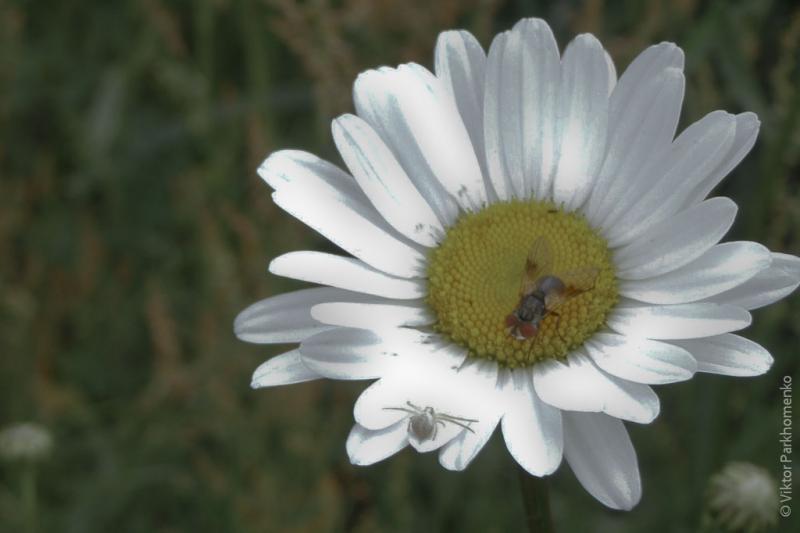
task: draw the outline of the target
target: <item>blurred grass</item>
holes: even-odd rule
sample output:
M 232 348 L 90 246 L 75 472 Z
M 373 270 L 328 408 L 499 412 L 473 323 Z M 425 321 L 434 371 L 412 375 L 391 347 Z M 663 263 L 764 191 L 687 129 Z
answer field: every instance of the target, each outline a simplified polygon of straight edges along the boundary
M 72 532 L 205 531 L 517 531 L 523 520 L 514 471 L 497 435 L 466 472 L 455 475 L 438 467 L 435 458 L 406 452 L 367 470 L 350 466 L 343 449 L 359 384 L 318 382 L 255 392 L 248 387 L 251 370 L 281 349 L 240 344 L 230 326 L 237 312 L 256 299 L 301 286 L 266 274 L 267 260 L 289 250 L 332 247 L 274 206 L 254 170 L 269 151 L 298 147 L 337 161 L 327 129 L 332 116 L 351 110 L 350 90 L 355 74 L 365 68 L 414 60 L 430 66 L 436 33 L 452 27 L 469 27 L 487 47 L 492 35 L 524 16 L 542 16 L 552 24 L 562 46 L 577 32 L 592 31 L 607 45 L 620 71 L 644 46 L 664 39 L 676 42 L 686 50 L 688 78 L 683 126 L 715 109 L 756 111 L 763 122 L 759 144 L 716 193 L 732 196 L 741 207 L 730 239 L 757 239 L 777 251 L 800 254 L 800 90 L 800 8 L 792 1 L 741 2 L 449 0 L 434 2 L 419 0 L 237 0 L 92 2 L 34 2 L 2 0 L 0 12 L 0 424 L 35 418 L 50 427 L 58 444 L 52 458 L 40 467 L 40 530 Z M 554 514 L 561 531 L 694 531 L 699 521 L 701 498 L 708 475 L 730 459 L 749 460 L 778 472 L 779 380 L 789 373 L 799 382 L 797 343 L 800 333 L 800 300 L 796 297 L 759 312 L 747 335 L 771 349 L 777 363 L 765 377 L 743 380 L 706 376 L 661 389 L 662 416 L 648 427 L 630 426 L 642 470 L 645 498 L 631 514 L 611 513 L 585 493 L 565 467 L 553 477 Z M 20 531 L 19 471 L 0 464 L 0 531 Z

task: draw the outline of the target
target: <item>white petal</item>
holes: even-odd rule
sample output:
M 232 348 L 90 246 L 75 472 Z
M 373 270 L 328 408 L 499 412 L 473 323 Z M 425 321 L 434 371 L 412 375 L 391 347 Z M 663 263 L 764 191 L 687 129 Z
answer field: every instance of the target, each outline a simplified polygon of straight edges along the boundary
M 625 70 L 619 80 L 612 94 L 610 104 L 610 115 L 618 117 L 623 115 L 623 110 L 632 101 L 637 98 L 637 94 L 648 81 L 657 77 L 663 71 L 670 68 L 683 69 L 684 63 L 684 56 L 682 50 L 673 43 L 664 42 L 649 47 L 638 55 Z
M 420 301 L 391 301 L 389 302 L 362 303 L 338 302 L 321 304 L 312 308 L 311 314 L 314 319 L 326 324 L 337 326 L 367 329 L 381 329 L 393 327 L 430 325 L 437 319 L 424 302 Z
M 496 35 L 490 46 L 486 66 L 486 82 L 484 98 L 484 127 L 485 149 L 489 177 L 494 191 L 500 201 L 505 201 L 517 196 L 512 181 L 512 171 L 521 160 L 521 156 L 517 159 L 508 160 L 505 153 L 520 149 L 520 138 L 506 125 L 506 120 L 519 121 L 519 114 L 508 114 L 506 108 L 518 101 L 518 94 L 508 94 L 518 90 L 514 83 L 505 83 L 504 77 L 515 72 L 505 65 L 504 57 L 511 32 L 507 31 Z
M 424 275 L 425 256 L 415 247 L 395 236 L 394 232 L 371 207 L 367 209 L 342 197 L 328 196 L 321 194 L 305 194 L 293 191 L 281 190 L 272 194 L 277 205 L 345 250 L 375 268 L 397 276 L 409 278 Z
M 725 158 L 694 190 L 687 199 L 687 205 L 691 205 L 704 199 L 729 172 L 738 165 L 745 156 L 749 153 L 757 138 L 760 126 L 760 121 L 755 113 L 746 112 L 736 115 L 736 127 L 735 138 Z
M 416 299 L 426 295 L 426 285 L 424 279 L 405 279 L 389 275 L 370 267 L 358 259 L 314 251 L 298 251 L 287 253 L 276 258 L 269 264 L 269 271 L 276 275 L 290 278 L 388 298 L 405 299 Z
M 443 84 L 453 97 L 471 140 L 485 179 L 488 178 L 484 147 L 483 118 L 483 106 L 486 54 L 476 38 L 470 33 L 464 30 L 441 32 L 437 41 L 435 51 L 435 74 L 441 79 Z
M 380 377 L 396 370 L 398 357 L 405 352 L 426 351 L 425 344 L 428 340 L 428 335 L 409 329 L 397 329 L 378 332 L 351 328 L 335 328 L 307 339 L 300 345 L 300 351 L 306 366 L 324 376 L 333 379 L 371 379 Z
M 477 422 L 469 424 L 470 430 L 465 430 L 442 448 L 439 457 L 440 464 L 450 470 L 464 470 L 490 438 L 501 418 L 503 406 L 498 397 L 496 386 L 498 379 L 498 367 L 494 362 L 484 361 L 477 361 L 473 359 L 460 366 L 457 372 L 459 378 L 454 391 L 452 393 L 464 407 L 464 413 Z
M 502 402 L 498 401 L 496 385 L 498 368 L 494 362 L 470 360 L 460 366 L 457 372 L 458 378 L 457 383 L 451 389 L 450 396 L 455 396 L 464 416 L 477 421 L 469 424 L 469 430 L 462 431 L 452 440 L 443 446 L 439 456 L 439 463 L 449 470 L 464 470 L 488 441 L 500 421 L 502 414 Z
M 261 364 L 254 372 L 251 383 L 251 387 L 255 389 L 259 388 L 300 383 L 317 379 L 323 377 L 307 368 L 302 361 L 298 350 L 292 350 L 276 356 Z
M 444 229 L 429 205 L 414 186 L 394 156 L 377 134 L 364 120 L 357 116 L 346 114 L 334 120 L 332 124 L 333 137 L 343 159 L 366 195 L 381 215 L 400 233 L 418 243 L 430 247 L 435 246 L 444 233 Z
M 530 370 L 506 370 L 502 372 L 500 386 L 504 388 L 505 410 L 501 425 L 504 438 L 510 454 L 530 474 L 538 476 L 548 475 L 556 470 L 561 461 L 563 444 L 563 440 L 560 411 L 540 400 L 534 390 Z
M 704 299 L 739 285 L 771 265 L 771 253 L 760 244 L 752 242 L 727 242 L 715 246 L 693 262 L 673 271 L 653 278 L 641 280 L 620 280 L 619 293 L 624 296 L 646 302 L 663 304 L 686 303 Z
M 417 411 L 432 408 L 440 418 L 434 438 L 419 439 L 413 432 L 409 434 L 409 442 L 420 452 L 424 453 L 441 447 L 463 432 L 480 434 L 487 423 L 497 424 L 500 414 L 495 401 L 496 365 L 485 368 L 470 362 L 455 370 L 448 366 L 438 353 L 425 354 L 428 364 L 424 366 L 424 372 L 420 372 L 421 362 L 401 356 L 392 371 L 361 394 L 354 408 L 354 416 L 359 424 L 370 429 L 379 429 L 414 416 Z M 447 420 L 447 416 L 461 419 L 461 423 Z M 451 349 L 461 351 L 459 347 L 451 345 Z
M 672 216 L 682 208 L 691 191 L 725 159 L 735 137 L 735 120 L 733 115 L 717 110 L 690 126 L 678 137 L 664 156 L 655 158 L 642 172 L 657 177 L 649 180 L 640 180 L 621 197 L 604 224 L 607 239 L 613 248 L 630 242 L 656 224 Z
M 620 379 L 610 375 L 597 368 L 588 356 L 579 352 L 571 354 L 566 365 L 555 360 L 538 363 L 533 369 L 534 384 L 536 392 L 541 399 L 551 405 L 560 409 L 570 411 L 603 412 L 612 416 L 640 423 L 649 423 L 658 415 L 660 404 L 658 398 L 649 386 Z
M 728 198 L 716 197 L 695 205 L 678 214 L 674 219 L 670 219 L 653 226 L 632 242 L 614 251 L 614 261 L 617 267 L 617 276 L 623 279 L 643 279 L 669 272 L 687 264 L 699 257 L 720 240 L 731 227 L 737 211 L 737 204 Z
M 752 318 L 750 313 L 740 307 L 703 302 L 672 305 L 643 305 L 632 302 L 627 305 L 618 305 L 609 315 L 606 320 L 607 325 L 616 332 L 629 336 L 666 340 L 675 339 L 689 339 L 717 335 L 742 329 L 750 325 Z
M 673 344 L 651 340 L 607 333 L 598 333 L 585 344 L 587 353 L 600 368 L 612 375 L 638 383 L 655 384 L 663 384 L 689 380 L 697 369 L 697 363 L 689 352 Z
M 440 372 L 446 372 L 457 371 L 467 363 L 468 350 L 441 337 L 434 333 L 429 333 L 410 328 L 401 328 L 392 330 L 380 332 L 388 352 L 392 354 L 398 354 L 402 357 L 399 368 L 392 368 L 396 379 L 404 379 L 411 383 L 419 383 L 422 378 L 419 371 L 420 367 L 426 369 L 424 380 L 428 381 L 439 379 L 448 382 L 453 381 L 449 378 L 440 378 Z M 432 387 L 443 392 L 443 387 Z
M 425 159 L 424 155 L 417 146 L 413 133 L 404 123 L 402 117 L 404 111 L 397 98 L 390 98 L 388 77 L 396 71 L 387 67 L 376 71 L 368 71 L 359 75 L 353 89 L 355 107 L 359 116 L 367 120 L 391 149 L 413 183 L 427 201 L 445 227 L 452 225 L 458 217 L 459 208 L 457 203 L 440 182 Z
M 800 258 L 786 254 L 772 253 L 772 262 L 770 267 L 759 272 L 745 282 L 731 289 L 708 298 L 708 301 L 719 303 L 739 306 L 749 310 L 757 309 L 773 303 L 791 294 L 800 284 Z
M 558 88 L 560 83 L 560 64 L 557 43 L 548 25 L 542 19 L 523 19 L 516 24 L 512 31 L 499 34 L 492 44 L 487 62 L 486 91 L 484 101 L 484 125 L 487 159 L 492 183 L 500 199 L 515 197 L 526 198 L 532 192 L 542 197 L 542 191 L 550 192 L 556 149 L 556 128 Z
M 603 48 L 597 39 L 589 33 L 577 36 L 567 47 L 562 60 L 559 98 L 560 120 L 559 124 L 560 136 L 559 156 L 553 187 L 553 200 L 559 204 L 563 203 L 567 209 L 572 210 L 582 205 L 590 192 L 605 153 L 608 118 L 608 69 Z
M 406 425 L 404 421 L 382 430 L 372 431 L 355 424 L 346 440 L 346 447 L 349 458 L 352 464 L 360 466 L 367 466 L 383 460 L 403 449 L 408 443 Z
M 402 395 L 394 398 L 392 405 L 401 406 L 408 400 L 422 407 L 431 406 L 439 412 L 464 418 L 481 419 L 488 413 L 497 411 L 497 403 L 494 399 L 497 376 L 497 365 L 493 363 L 484 365 L 471 361 L 463 361 L 462 357 L 466 355 L 466 349 L 448 342 L 437 346 L 434 342 L 420 344 L 412 337 L 405 348 L 395 344 L 401 351 L 391 374 L 383 377 L 388 391 L 384 397 L 388 399 L 389 395 L 402 391 Z M 386 346 L 397 342 L 392 340 L 386 340 Z
M 557 42 L 547 23 L 540 19 L 524 19 L 515 26 L 514 33 L 519 32 L 523 41 L 522 70 L 523 158 L 525 179 L 534 196 L 541 199 L 550 198 L 557 156 L 558 97 L 561 83 L 561 67 Z
M 419 249 L 410 243 L 406 243 L 399 233 L 386 222 L 372 206 L 353 178 L 334 165 L 306 152 L 291 150 L 284 150 L 271 154 L 258 169 L 259 175 L 277 191 L 272 197 L 280 206 L 324 235 L 332 238 L 335 244 L 345 244 L 344 249 L 352 248 L 370 257 L 376 255 L 373 244 L 386 245 L 389 253 L 416 255 L 418 259 L 401 261 L 393 270 L 402 269 L 404 264 L 419 262 L 422 257 Z M 347 223 L 365 226 L 352 233 L 352 238 L 346 237 Z M 359 240 L 367 235 L 374 239 L 372 246 Z M 306 215 L 311 224 L 298 215 Z M 393 272 L 390 266 L 388 272 Z
M 651 78 L 643 80 L 643 84 L 634 91 L 622 86 L 623 80 L 611 95 L 611 110 L 609 116 L 609 129 L 606 156 L 585 210 L 587 217 L 595 226 L 605 228 L 602 224 L 622 196 L 640 180 L 654 180 L 657 176 L 641 172 L 646 164 L 669 150 L 679 118 L 685 83 L 683 72 L 677 68 L 666 68 Z M 630 100 L 620 101 L 619 97 L 621 93 L 630 94 Z
M 409 414 L 396 408 L 407 408 L 406 402 L 410 401 L 407 395 L 407 391 L 395 381 L 385 377 L 375 382 L 361 393 L 354 406 L 354 417 L 356 422 L 365 428 L 372 430 L 382 429 L 395 424 L 407 418 Z
M 587 217 L 598 226 L 618 201 L 621 193 L 625 192 L 636 180 L 649 178 L 648 174 L 641 174 L 642 167 L 656 155 L 667 149 L 674 135 L 679 118 L 684 88 L 683 68 L 684 58 L 682 50 L 672 43 L 661 43 L 650 47 L 638 55 L 623 73 L 610 97 L 609 108 L 609 140 L 606 159 L 587 207 Z
M 262 163 L 258 170 L 258 174 L 275 190 L 286 190 L 299 191 L 309 194 L 321 193 L 331 195 L 346 197 L 363 204 L 367 204 L 367 199 L 352 177 L 333 164 L 307 152 L 296 150 L 283 150 L 273 153 Z
M 629 436 L 622 422 L 607 415 L 571 412 L 565 412 L 563 417 L 564 421 L 564 455 L 574 473 L 585 489 L 603 504 L 613 509 L 630 510 L 638 503 L 641 497 L 641 481 L 635 452 Z
M 494 63 L 500 61 L 498 86 L 499 93 L 493 93 L 494 98 L 499 98 L 498 104 L 491 107 L 497 114 L 492 114 L 492 121 L 499 127 L 500 155 L 506 179 L 513 197 L 518 198 L 525 198 L 529 189 L 526 183 L 523 164 L 524 158 L 523 154 L 524 146 L 523 130 L 524 116 L 522 67 L 524 43 L 521 32 L 512 30 L 504 41 L 502 50 L 497 50 L 493 43 L 490 52 L 489 60 L 493 73 L 495 72 Z M 490 162 L 493 174 L 497 172 L 496 147 L 491 150 L 492 155 Z M 499 139 L 493 136 L 493 140 Z
M 310 316 L 310 308 L 319 303 L 334 301 L 359 301 L 364 295 L 332 288 L 321 287 L 301 290 L 282 294 L 265 299 L 249 306 L 236 317 L 234 324 L 235 335 L 244 341 L 261 344 L 298 342 L 314 334 L 331 329 L 331 327 L 320 323 Z
M 773 363 L 773 359 L 769 352 L 757 343 L 736 335 L 727 334 L 702 339 L 679 341 L 675 342 L 692 353 L 698 362 L 698 371 L 733 376 L 757 376 L 766 373 Z
M 448 401 L 442 402 L 442 395 L 427 383 L 419 385 L 407 381 L 403 382 L 395 380 L 390 377 L 385 377 L 361 394 L 354 410 L 354 415 L 359 424 L 372 429 L 380 429 L 404 420 L 408 422 L 420 409 L 432 408 L 437 416 L 448 416 L 463 419 L 463 423 L 457 424 L 447 419 L 439 419 L 436 432 L 433 436 L 421 439 L 410 430 L 408 435 L 410 444 L 420 453 L 425 453 L 442 447 L 463 432 L 470 432 L 477 422 L 485 423 L 475 418 L 476 414 L 464 402 Z M 465 430 L 465 425 L 471 428 Z
M 616 85 L 617 81 L 617 73 L 615 65 L 609 53 L 606 50 L 605 54 L 605 58 L 608 72 L 608 95 L 611 95 Z
M 424 197 L 431 200 L 429 189 L 437 188 L 429 182 L 435 182 L 452 196 L 462 208 L 472 210 L 478 209 L 487 203 L 487 196 L 480 168 L 470 139 L 452 96 L 441 81 L 421 66 L 411 64 L 392 69 L 384 69 L 362 73 L 355 82 L 354 95 L 357 112 L 370 123 L 393 150 L 399 161 Z M 453 212 L 444 213 L 448 206 L 437 207 L 435 200 L 432 206 L 445 224 L 452 221 Z
M 459 471 L 464 470 L 488 441 L 492 435 L 500 419 L 499 417 L 495 417 L 485 420 L 481 420 L 479 424 L 471 426 L 472 431 L 463 431 L 459 435 L 444 446 L 441 451 L 439 457 L 439 461 L 442 466 L 448 470 Z

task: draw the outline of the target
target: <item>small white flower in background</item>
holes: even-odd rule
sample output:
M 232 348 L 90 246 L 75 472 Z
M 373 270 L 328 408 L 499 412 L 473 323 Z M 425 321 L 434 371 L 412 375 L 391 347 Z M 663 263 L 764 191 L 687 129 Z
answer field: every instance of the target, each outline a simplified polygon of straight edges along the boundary
M 460 31 L 443 32 L 436 45 L 434 74 L 417 64 L 366 71 L 354 85 L 355 115 L 346 114 L 333 121 L 333 138 L 351 174 L 306 152 L 286 150 L 270 155 L 258 172 L 272 188 L 275 203 L 341 247 L 349 256 L 309 251 L 292 252 L 272 260 L 271 273 L 323 285 L 269 298 L 247 308 L 235 321 L 238 337 L 254 343 L 299 343 L 299 347 L 268 360 L 254 372 L 253 388 L 297 383 L 320 378 L 375 380 L 357 400 L 347 450 L 353 464 L 366 465 L 385 459 L 410 444 L 419 452 L 438 450 L 440 463 L 449 470 L 465 469 L 499 425 L 510 454 L 533 476 L 553 474 L 565 457 L 582 485 L 603 504 L 616 509 L 632 509 L 642 495 L 635 451 L 622 421 L 650 423 L 659 413 L 659 400 L 649 385 L 688 380 L 696 371 L 750 377 L 766 372 L 773 360 L 764 347 L 733 333 L 751 324 L 750 311 L 784 298 L 800 284 L 800 260 L 751 242 L 718 243 L 732 224 L 738 207 L 730 198 L 706 196 L 743 159 L 755 142 L 760 123 L 753 113 L 712 112 L 674 138 L 684 94 L 683 52 L 668 42 L 645 49 L 618 78 L 612 60 L 592 34 L 576 36 L 561 55 L 548 24 L 528 18 L 495 38 L 487 55 L 471 33 Z
M 10 461 L 38 461 L 46 457 L 52 451 L 53 441 L 50 432 L 42 425 L 31 422 L 12 424 L 0 430 L 0 457 Z
M 732 533 L 757 533 L 769 530 L 777 525 L 779 502 L 778 485 L 767 470 L 749 463 L 739 462 L 731 462 L 709 480 L 706 520 L 725 531 Z

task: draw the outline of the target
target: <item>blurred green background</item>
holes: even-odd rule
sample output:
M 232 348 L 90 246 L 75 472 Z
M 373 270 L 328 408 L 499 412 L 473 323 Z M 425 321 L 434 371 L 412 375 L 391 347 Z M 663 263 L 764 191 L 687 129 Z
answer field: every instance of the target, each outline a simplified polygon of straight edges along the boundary
M 40 532 L 520 531 L 524 520 L 516 474 L 498 433 L 465 473 L 450 473 L 439 467 L 435 456 L 408 451 L 369 469 L 350 466 L 343 445 L 352 422 L 352 403 L 364 384 L 321 381 L 255 392 L 249 388 L 250 374 L 260 362 L 284 349 L 243 344 L 232 336 L 232 318 L 251 302 L 301 285 L 267 275 L 268 260 L 286 251 L 332 246 L 275 207 L 254 169 L 269 152 L 282 148 L 301 148 L 338 162 L 329 134 L 330 118 L 352 110 L 350 91 L 354 76 L 365 68 L 414 60 L 430 67 L 437 33 L 456 26 L 471 29 L 487 48 L 492 36 L 525 15 L 547 18 L 563 47 L 577 32 L 593 31 L 608 48 L 620 72 L 643 47 L 662 40 L 676 41 L 686 52 L 687 87 L 682 127 L 715 109 L 756 111 L 763 123 L 757 147 L 717 191 L 739 202 L 739 218 L 728 239 L 755 239 L 778 251 L 800 254 L 800 90 L 800 6 L 791 0 L 738 2 L 668 1 L 375 0 L 0 1 L 0 425 L 32 419 L 50 428 L 56 444 L 50 457 L 39 465 L 37 518 Z M 799 382 L 800 296 L 755 313 L 755 324 L 744 333 L 770 349 L 777 361 L 768 375 L 752 380 L 701 375 L 687 383 L 659 388 L 663 414 L 650 426 L 629 425 L 641 466 L 645 497 L 631 513 L 610 512 L 586 493 L 565 466 L 552 477 L 553 512 L 561 532 L 690 532 L 698 529 L 706 480 L 728 460 L 748 460 L 778 473 L 779 383 L 785 374 Z M 0 532 L 24 531 L 19 464 L 0 463 Z

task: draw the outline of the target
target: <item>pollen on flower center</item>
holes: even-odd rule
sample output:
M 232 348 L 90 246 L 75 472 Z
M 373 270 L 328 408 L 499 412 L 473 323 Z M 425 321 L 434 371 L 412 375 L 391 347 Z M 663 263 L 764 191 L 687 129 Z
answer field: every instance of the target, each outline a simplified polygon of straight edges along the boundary
M 490 359 L 510 368 L 529 366 L 546 359 L 563 359 L 602 326 L 608 313 L 618 300 L 614 267 L 605 240 L 595 233 L 580 214 L 562 212 L 552 203 L 533 201 L 495 204 L 477 213 L 464 214 L 448 231 L 442 243 L 432 254 L 428 269 L 429 285 L 427 301 L 437 316 L 436 330 L 469 350 L 471 356 Z M 591 288 L 567 299 L 555 309 L 545 311 L 534 336 L 520 340 L 510 333 L 506 320 L 519 306 L 527 258 L 532 246 L 541 237 L 548 242 L 551 253 L 551 267 L 547 273 L 566 280 L 572 272 L 589 270 L 594 273 Z

